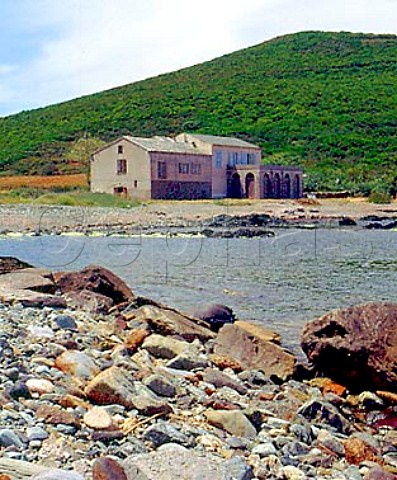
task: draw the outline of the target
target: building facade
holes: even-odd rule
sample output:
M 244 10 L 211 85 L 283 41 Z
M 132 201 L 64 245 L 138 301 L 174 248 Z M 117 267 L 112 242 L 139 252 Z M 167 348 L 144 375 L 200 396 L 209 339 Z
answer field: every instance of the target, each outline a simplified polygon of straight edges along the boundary
M 91 191 L 118 194 L 140 199 L 192 199 L 215 198 L 299 198 L 303 196 L 303 187 L 302 170 L 296 167 L 261 165 L 262 156 L 260 147 L 236 138 L 182 133 L 175 138 L 161 137 L 148 138 L 125 136 L 96 151 L 91 158 Z

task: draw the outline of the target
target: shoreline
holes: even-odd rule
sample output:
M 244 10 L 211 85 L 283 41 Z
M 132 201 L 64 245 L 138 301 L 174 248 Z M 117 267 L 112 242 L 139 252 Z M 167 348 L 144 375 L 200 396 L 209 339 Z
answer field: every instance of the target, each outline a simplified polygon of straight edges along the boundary
M 372 204 L 362 199 L 335 199 L 305 200 L 294 201 L 288 200 L 243 201 L 168 201 L 150 202 L 131 209 L 84 207 L 52 206 L 29 204 L 0 205 L 0 235 L 10 237 L 16 234 L 33 235 L 57 235 L 62 234 L 96 236 L 103 235 L 149 235 L 162 234 L 167 235 L 182 234 L 220 237 L 243 236 L 261 236 L 272 235 L 278 228 L 335 228 L 346 227 L 388 229 L 397 228 L 397 203 L 384 205 Z

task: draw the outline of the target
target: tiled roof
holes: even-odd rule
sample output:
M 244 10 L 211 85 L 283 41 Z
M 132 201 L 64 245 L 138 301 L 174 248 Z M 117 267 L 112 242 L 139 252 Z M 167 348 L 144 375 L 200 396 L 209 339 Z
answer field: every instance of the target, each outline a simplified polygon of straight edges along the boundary
M 159 137 L 159 136 L 148 138 L 142 137 L 138 137 L 126 136 L 125 138 L 131 142 L 150 152 L 161 152 L 180 153 L 202 155 L 207 154 L 199 148 L 195 147 L 190 144 L 182 142 L 178 142 L 168 137 Z
M 190 136 L 195 138 L 201 141 L 214 145 L 223 146 L 238 147 L 242 147 L 259 148 L 258 146 L 237 138 L 232 137 L 228 137 L 209 135 L 193 134 L 189 134 Z

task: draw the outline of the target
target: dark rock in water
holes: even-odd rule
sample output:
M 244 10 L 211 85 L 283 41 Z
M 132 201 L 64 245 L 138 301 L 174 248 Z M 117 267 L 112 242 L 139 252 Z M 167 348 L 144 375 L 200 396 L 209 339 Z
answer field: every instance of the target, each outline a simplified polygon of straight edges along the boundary
M 192 315 L 197 318 L 204 321 L 209 325 L 212 330 L 217 331 L 226 323 L 232 323 L 236 320 L 232 309 L 224 305 L 217 304 L 213 304 L 194 311 Z
M 17 258 L 13 257 L 0 257 L 0 275 L 9 273 L 18 270 L 28 268 L 33 268 L 32 266 L 27 263 L 22 261 Z
M 110 271 L 103 267 L 97 266 L 89 266 L 78 272 L 72 272 L 55 275 L 56 282 L 62 293 L 77 292 L 87 290 L 95 292 L 110 298 L 117 304 L 134 300 L 135 296 L 126 283 Z
M 54 321 L 58 328 L 62 329 L 67 330 L 77 331 L 78 330 L 76 322 L 74 317 L 70 315 L 63 314 L 61 315 L 57 315 L 54 319 Z
M 123 468 L 114 458 L 107 457 L 103 457 L 95 460 L 93 465 L 92 476 L 93 480 L 127 480 L 126 474 Z
M 354 220 L 348 217 L 344 217 L 339 220 L 339 226 L 357 226 L 357 222 Z
M 302 348 L 310 361 L 314 363 L 318 371 L 322 372 L 337 382 L 347 386 L 354 390 L 363 390 L 380 389 L 396 391 L 397 385 L 397 304 L 385 303 L 370 303 L 330 312 L 319 319 L 308 323 L 305 327 L 302 336 Z

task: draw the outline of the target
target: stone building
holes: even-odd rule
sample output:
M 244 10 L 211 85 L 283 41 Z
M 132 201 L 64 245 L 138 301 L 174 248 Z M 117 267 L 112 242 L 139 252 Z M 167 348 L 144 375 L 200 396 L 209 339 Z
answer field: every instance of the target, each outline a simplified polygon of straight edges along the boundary
M 144 138 L 140 137 L 124 136 L 100 149 L 93 154 L 91 161 L 91 191 L 119 194 L 139 199 L 191 199 L 214 198 L 300 198 L 303 194 L 302 170 L 294 167 L 263 165 L 260 147 L 236 138 L 182 133 L 174 138 L 162 137 Z

